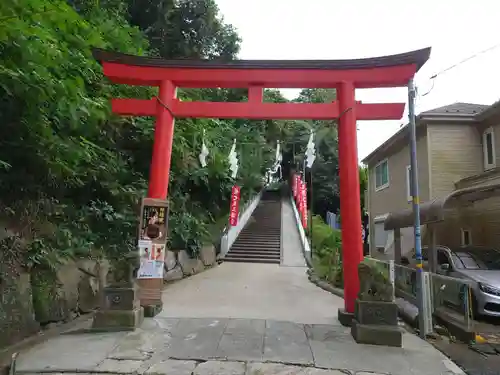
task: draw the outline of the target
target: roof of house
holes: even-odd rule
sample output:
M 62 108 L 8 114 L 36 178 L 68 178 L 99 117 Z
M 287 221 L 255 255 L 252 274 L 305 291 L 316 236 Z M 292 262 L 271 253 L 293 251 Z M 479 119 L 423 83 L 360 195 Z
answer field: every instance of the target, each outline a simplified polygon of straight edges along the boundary
M 417 127 L 421 119 L 430 120 L 439 120 L 447 117 L 451 117 L 464 120 L 473 119 L 485 112 L 489 112 L 490 109 L 500 103 L 500 101 L 492 105 L 484 105 L 480 104 L 459 102 L 422 112 L 417 117 Z M 380 152 L 386 149 L 397 142 L 399 140 L 404 138 L 408 133 L 408 124 L 403 126 L 393 135 L 362 160 L 363 163 L 366 163 Z
M 457 102 L 452 104 L 440 107 L 423 112 L 419 115 L 423 116 L 432 115 L 461 115 L 461 114 L 470 116 L 471 115 L 475 115 L 480 113 L 491 106 L 487 105 L 483 105 L 479 104 Z

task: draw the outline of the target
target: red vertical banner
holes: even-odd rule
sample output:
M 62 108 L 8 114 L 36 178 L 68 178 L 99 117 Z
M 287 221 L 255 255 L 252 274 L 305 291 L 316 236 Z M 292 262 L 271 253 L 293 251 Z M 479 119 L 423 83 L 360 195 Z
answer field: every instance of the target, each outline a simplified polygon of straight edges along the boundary
M 308 214 L 307 205 L 307 187 L 305 181 L 303 181 L 301 185 L 301 190 L 300 199 L 302 203 L 301 205 L 302 209 L 301 214 L 303 228 L 307 228 L 307 218 Z
M 298 174 L 294 174 L 293 177 L 293 196 L 296 200 L 297 197 L 298 191 L 299 175 Z
M 239 210 L 240 193 L 240 189 L 237 185 L 233 185 L 231 193 L 230 210 L 229 222 L 230 226 L 236 226 L 238 222 Z
M 303 202 L 301 198 L 302 185 L 302 181 L 300 176 L 297 176 L 297 193 L 295 199 L 298 211 L 300 216 L 302 215 L 302 209 L 303 211 L 302 204 Z

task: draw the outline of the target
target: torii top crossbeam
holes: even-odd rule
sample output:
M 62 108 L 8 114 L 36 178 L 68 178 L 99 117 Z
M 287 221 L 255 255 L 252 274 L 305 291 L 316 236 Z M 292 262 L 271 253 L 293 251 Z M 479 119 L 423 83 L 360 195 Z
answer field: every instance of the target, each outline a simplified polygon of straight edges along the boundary
M 225 103 L 197 102 L 182 102 L 175 99 L 168 107 L 176 117 L 272 119 L 315 119 L 322 120 L 336 118 L 340 115 L 338 102 L 319 104 L 299 103 L 262 103 L 262 88 L 337 88 L 341 82 L 350 82 L 356 88 L 395 87 L 405 86 L 408 81 L 430 56 L 430 47 L 412 52 L 382 57 L 347 60 L 236 60 L 225 62 L 214 60 L 166 60 L 158 58 L 136 56 L 96 49 L 93 56 L 103 64 L 104 73 L 110 80 L 116 83 L 147 86 L 160 86 L 162 82 L 169 81 L 176 87 L 197 88 L 249 88 L 249 103 Z M 368 104 L 356 103 L 357 119 L 362 120 L 400 119 L 404 110 L 404 105 L 399 103 L 377 104 Z M 155 116 L 157 103 L 154 99 L 150 101 L 130 99 L 113 99 L 113 112 L 124 115 Z
M 268 60 L 237 60 L 224 62 L 215 60 L 165 60 L 157 58 L 135 56 L 95 49 L 93 56 L 102 63 L 105 76 L 115 83 L 159 87 L 159 97 L 148 100 L 128 99 L 113 99 L 112 106 L 114 112 L 121 115 L 156 116 L 155 137 L 148 195 L 153 198 L 167 199 L 169 174 L 175 117 L 271 119 L 338 119 L 340 189 L 345 310 L 352 314 L 359 287 L 357 267 L 363 258 L 356 125 L 356 120 L 377 120 L 400 119 L 404 111 L 405 103 L 366 104 L 355 101 L 355 88 L 404 87 L 430 56 L 430 47 L 402 54 L 381 57 L 350 60 L 304 60 L 290 61 Z M 331 103 L 264 103 L 263 98 L 263 88 L 336 88 L 337 100 Z M 195 88 L 248 88 L 248 101 L 236 103 L 208 102 L 183 102 L 176 98 L 176 87 Z M 153 292 L 146 300 L 154 304 L 161 303 L 161 279 Z
M 273 88 L 335 88 L 340 81 L 351 81 L 356 88 L 393 87 L 404 86 L 415 73 L 430 57 L 430 48 L 405 53 L 372 58 L 337 60 L 233 60 L 225 62 L 214 60 L 165 60 L 160 58 L 136 56 L 97 49 L 94 50 L 94 57 L 103 63 L 104 74 L 114 82 L 123 84 L 157 86 L 164 80 L 170 80 L 178 87 L 208 88 L 206 87 L 239 88 L 254 86 Z

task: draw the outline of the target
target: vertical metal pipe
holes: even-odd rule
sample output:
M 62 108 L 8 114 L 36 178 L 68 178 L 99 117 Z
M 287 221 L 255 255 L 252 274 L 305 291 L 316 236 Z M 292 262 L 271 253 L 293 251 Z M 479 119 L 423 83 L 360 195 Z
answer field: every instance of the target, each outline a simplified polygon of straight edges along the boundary
M 410 141 L 411 186 L 412 202 L 414 218 L 414 235 L 417 275 L 416 281 L 417 283 L 417 300 L 419 315 L 419 329 L 421 338 L 425 338 L 426 332 L 425 333 L 424 300 L 423 269 L 421 243 L 420 216 L 419 187 L 418 189 L 418 172 L 416 142 L 416 125 L 415 106 L 416 90 L 413 78 L 412 79 L 408 82 L 409 119 Z

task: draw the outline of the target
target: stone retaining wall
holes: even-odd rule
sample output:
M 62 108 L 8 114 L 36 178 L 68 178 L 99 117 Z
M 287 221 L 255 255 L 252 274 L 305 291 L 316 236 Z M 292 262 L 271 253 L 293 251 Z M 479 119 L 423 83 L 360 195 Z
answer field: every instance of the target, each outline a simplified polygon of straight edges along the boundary
M 191 258 L 188 254 L 186 250 L 181 250 L 176 252 L 168 250 L 166 256 L 165 262 L 167 270 L 164 274 L 164 281 L 169 282 L 179 280 L 198 273 L 215 265 L 216 263 L 216 251 L 214 245 L 207 245 L 202 247 L 199 253 L 195 258 Z M 176 253 L 177 255 L 177 261 L 176 258 Z
M 43 327 L 49 328 L 56 324 L 69 321 L 82 314 L 89 313 L 97 307 L 99 302 L 99 279 L 90 275 L 100 275 L 104 279 L 108 269 L 107 261 L 98 267 L 96 262 L 86 259 L 75 261 L 69 261 L 61 266 L 57 271 L 41 269 L 35 267 L 29 272 L 13 261 L 6 261 L 0 262 L 0 292 L 2 296 L 0 303 L 0 348 L 16 343 L 36 333 Z
M 62 265 L 57 271 L 34 268 L 29 272 L 17 264 L 4 261 L 0 262 L 0 291 L 2 298 L 0 305 L 0 349 L 18 342 L 37 333 L 44 328 L 50 328 L 57 324 L 70 321 L 80 315 L 92 312 L 99 304 L 99 279 L 91 275 L 100 275 L 101 280 L 105 280 L 110 265 L 105 261 L 98 264 L 94 261 L 86 259 L 76 261 L 69 261 Z M 198 273 L 216 264 L 216 253 L 213 245 L 207 245 L 202 248 L 196 258 L 191 258 L 185 250 L 178 252 L 178 262 L 176 266 L 175 253 L 171 251 L 167 251 L 166 264 L 168 271 L 164 273 L 164 280 L 168 282 L 181 279 Z

